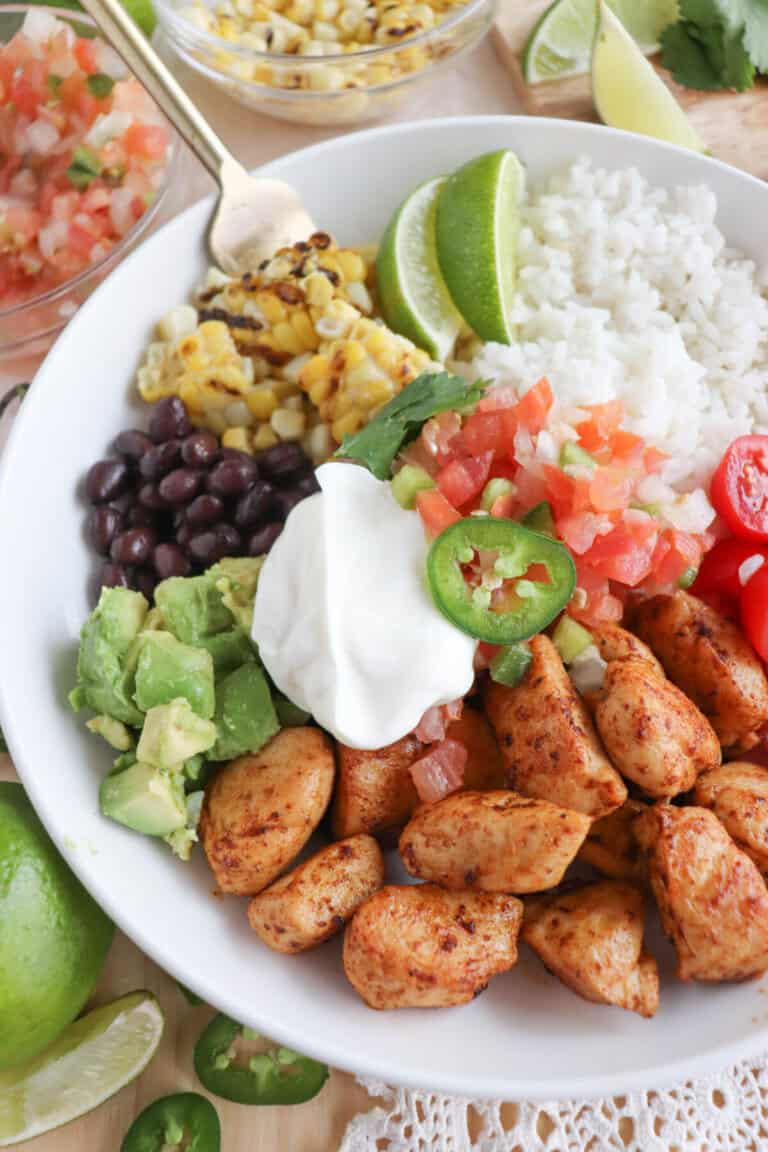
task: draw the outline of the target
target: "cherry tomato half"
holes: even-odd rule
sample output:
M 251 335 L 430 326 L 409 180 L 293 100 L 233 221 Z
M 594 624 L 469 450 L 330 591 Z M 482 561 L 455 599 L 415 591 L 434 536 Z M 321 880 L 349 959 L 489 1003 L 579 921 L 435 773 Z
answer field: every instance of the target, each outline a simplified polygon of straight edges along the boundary
M 739 437 L 729 445 L 711 481 L 710 496 L 713 506 L 723 518 L 734 535 L 742 539 L 768 541 L 768 436 L 755 434 Z
M 762 660 L 768 661 L 768 566 L 763 565 L 750 579 L 742 590 L 741 601 L 741 615 L 742 625 L 749 640 Z
M 762 556 L 768 561 L 768 549 L 744 540 L 726 539 L 717 542 L 703 558 L 696 578 L 691 588 L 693 594 L 699 596 L 715 593 L 737 600 L 741 595 L 742 587 L 739 578 L 739 570 L 743 562 L 754 556 Z

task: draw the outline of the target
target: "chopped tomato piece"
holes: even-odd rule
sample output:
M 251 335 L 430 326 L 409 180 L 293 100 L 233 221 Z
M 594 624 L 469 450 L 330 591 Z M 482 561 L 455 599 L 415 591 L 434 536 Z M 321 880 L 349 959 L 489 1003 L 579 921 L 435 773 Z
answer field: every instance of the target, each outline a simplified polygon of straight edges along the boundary
M 587 511 L 558 518 L 557 529 L 558 534 L 570 549 L 577 555 L 582 555 L 589 551 L 598 535 L 606 534 L 612 530 L 613 523 L 608 517 Z
M 649 517 L 646 522 L 622 522 L 608 534 L 597 537 L 585 559 L 600 575 L 630 587 L 635 587 L 651 574 L 653 566 L 653 557 L 658 535 L 657 523 Z
M 74 54 L 80 68 L 87 74 L 94 74 L 98 72 L 99 68 L 96 46 L 92 40 L 80 37 L 76 39 L 74 46 Z
M 545 465 L 544 470 L 546 485 L 546 498 L 551 503 L 556 519 L 572 515 L 589 510 L 591 505 L 589 492 L 590 486 L 590 480 L 582 477 L 572 477 L 553 465 Z
M 462 434 L 465 448 L 470 454 L 477 455 L 486 451 L 499 452 L 503 451 L 505 440 L 505 430 L 504 425 L 498 412 L 485 412 L 477 411 L 468 417 L 462 429 Z
M 606 443 L 611 435 L 618 430 L 624 417 L 624 410 L 622 402 L 618 400 L 613 400 L 604 403 L 586 406 L 586 410 L 590 412 L 590 419 L 576 425 L 580 444 L 587 452 L 596 452 Z
M 479 456 L 453 460 L 438 473 L 437 480 L 438 487 L 447 500 L 455 507 L 461 507 L 481 492 L 488 478 L 493 455 L 493 451 L 488 451 Z
M 608 443 L 608 449 L 612 458 L 619 458 L 623 460 L 635 462 L 639 465 L 643 463 L 643 456 L 645 445 L 642 438 L 622 429 L 618 429 L 610 437 Z
M 589 484 L 589 495 L 593 508 L 599 512 L 606 512 L 622 510 L 628 506 L 633 486 L 633 480 L 624 469 L 607 466 L 595 468 Z
M 654 580 L 661 585 L 676 585 L 683 575 L 690 569 L 698 569 L 702 555 L 702 546 L 699 540 L 691 534 L 674 529 L 667 529 L 660 535 L 654 555 L 653 566 Z M 666 546 L 664 554 L 660 553 L 659 549 L 662 544 Z
M 768 567 L 763 566 L 748 580 L 741 593 L 741 619 L 744 630 L 752 645 L 763 661 L 768 661 Z
M 464 745 L 453 739 L 444 739 L 409 768 L 420 800 L 425 803 L 434 803 L 462 787 L 467 758 L 467 751 Z
M 643 463 L 646 473 L 651 474 L 658 472 L 662 465 L 669 458 L 666 454 L 652 446 L 645 448 L 643 455 Z
M 460 513 L 453 507 L 438 489 L 420 491 L 416 497 L 416 506 L 428 535 L 433 538 L 437 536 L 453 523 L 462 518 Z
M 167 134 L 160 126 L 141 124 L 134 122 L 127 130 L 122 138 L 123 145 L 128 155 L 137 155 L 147 159 L 161 159 L 165 154 L 167 143 Z
M 553 394 L 547 379 L 543 377 L 525 393 L 513 410 L 517 424 L 533 435 L 542 430 L 546 425 L 548 414 L 554 402 Z
M 729 445 L 712 479 L 710 493 L 712 504 L 725 521 L 733 534 L 742 539 L 768 541 L 768 435 L 746 435 L 736 439 Z
M 703 558 L 695 581 L 691 588 L 691 592 L 698 597 L 714 593 L 736 600 L 741 596 L 742 586 L 739 577 L 739 570 L 742 564 L 754 556 L 761 556 L 768 561 L 768 549 L 752 543 L 735 539 L 726 539 L 718 542 Z
M 461 417 L 457 412 L 450 411 L 441 413 L 427 421 L 422 430 L 421 439 L 433 459 L 440 466 L 447 464 L 458 452 L 462 451 L 463 443 Z

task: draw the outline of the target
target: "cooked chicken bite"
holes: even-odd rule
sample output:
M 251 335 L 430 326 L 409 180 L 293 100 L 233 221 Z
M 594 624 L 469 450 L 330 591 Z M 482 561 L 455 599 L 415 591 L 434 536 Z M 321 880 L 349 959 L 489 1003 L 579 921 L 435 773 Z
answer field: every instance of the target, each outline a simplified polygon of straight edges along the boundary
M 659 979 L 656 961 L 643 947 L 644 914 L 642 892 L 631 884 L 615 881 L 603 881 L 565 893 L 537 897 L 526 902 L 522 936 L 550 971 L 577 994 L 590 1001 L 616 1006 L 650 1018 L 657 1011 L 659 1000 Z
M 539 892 L 558 885 L 589 831 L 590 819 L 583 814 L 556 807 L 547 801 L 523 797 L 508 790 L 500 791 L 455 793 L 435 804 L 419 808 L 400 837 L 400 852 L 408 872 L 412 875 L 448 888 L 514 893 Z
M 487 714 L 496 732 L 512 787 L 522 794 L 548 800 L 561 807 L 584 813 L 595 820 L 623 804 L 627 794 L 626 787 L 607 757 L 584 705 L 575 690 L 553 643 L 541 633 L 529 641 L 533 659 L 523 680 L 514 688 L 490 681 L 485 700 Z
M 699 777 L 694 790 L 694 799 L 697 804 L 712 810 L 724 826 L 738 847 L 747 853 L 763 873 L 768 873 L 768 769 L 753 763 L 732 761 Z
M 647 804 L 630 797 L 621 807 L 592 824 L 587 837 L 578 854 L 578 860 L 587 863 L 603 874 L 614 879 L 642 882 L 646 881 L 646 870 L 644 858 L 633 833 L 633 824 L 639 814 L 646 810 Z
M 589 629 L 601 657 L 608 665 L 613 661 L 631 659 L 643 661 L 652 669 L 660 675 L 664 675 L 663 668 L 649 647 L 635 635 L 618 625 L 607 623 Z
M 330 799 L 335 769 L 331 742 L 323 731 L 314 727 L 285 728 L 257 754 L 242 757 L 221 768 L 206 788 L 200 821 L 200 840 L 221 892 L 253 896 L 269 885 L 292 861 L 301 850 L 322 818 Z
M 670 798 L 691 788 L 700 772 L 711 770 L 720 763 L 721 751 L 717 737 L 710 723 L 685 694 L 645 661 L 631 657 L 609 663 L 602 691 L 595 708 L 596 725 L 612 763 L 623 776 L 637 784 L 647 795 L 658 798 Z
M 768 890 L 754 862 L 736 846 L 716 816 L 709 809 L 657 803 L 635 821 L 634 832 L 647 857 L 650 879 L 665 931 L 676 948 L 678 960 L 677 973 L 681 980 L 718 981 L 743 980 L 768 970 Z
M 412 886 L 385 886 L 359 908 L 345 932 L 344 963 L 346 975 L 363 1000 L 374 1009 L 445 1007 L 468 1003 L 484 989 L 492 976 L 512 968 L 517 959 L 517 939 L 522 913 L 522 902 L 511 896 L 487 893 L 446 891 L 432 884 Z
M 669 677 L 700 709 L 709 719 L 723 747 L 744 751 L 757 744 L 759 730 L 768 720 L 768 681 L 760 661 L 739 628 L 700 600 L 682 590 L 672 595 L 659 595 L 641 603 L 634 614 L 634 630 L 656 653 Z
M 319 945 L 339 931 L 362 903 L 382 886 L 384 875 L 383 859 L 378 843 L 370 836 L 361 834 L 327 846 L 251 899 L 248 909 L 249 922 L 257 934 L 270 948 L 283 953 L 297 953 Z
M 419 799 L 410 771 L 410 766 L 427 752 L 427 747 L 410 735 L 395 743 L 375 751 L 364 751 L 338 744 L 338 774 L 332 813 L 334 835 L 338 837 L 352 835 L 362 831 L 379 833 L 387 829 L 402 827 L 419 804 Z M 503 763 L 493 731 L 484 716 L 476 710 L 465 706 L 461 717 L 448 727 L 447 736 L 460 742 L 466 747 L 468 755 L 465 771 L 465 787 L 482 790 L 503 786 L 505 779 Z

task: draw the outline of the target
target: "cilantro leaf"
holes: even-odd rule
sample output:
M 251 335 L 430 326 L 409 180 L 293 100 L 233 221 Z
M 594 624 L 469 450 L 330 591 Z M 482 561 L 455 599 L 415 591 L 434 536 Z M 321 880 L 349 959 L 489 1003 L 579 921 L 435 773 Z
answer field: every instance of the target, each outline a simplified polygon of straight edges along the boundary
M 664 65 L 671 71 L 674 78 L 680 85 L 707 91 L 730 89 L 742 91 L 754 85 L 755 68 L 746 49 L 738 22 L 734 23 L 734 6 L 751 0 L 680 0 L 680 21 L 664 30 L 661 39 Z M 728 6 L 728 14 L 723 11 L 723 5 Z
M 665 28 L 661 35 L 662 63 L 670 72 L 677 83 L 686 87 L 706 91 L 722 90 L 723 84 L 720 76 L 711 62 L 705 47 L 693 33 L 686 23 L 680 22 Z
M 690 23 L 697 25 L 702 28 L 715 27 L 722 25 L 723 21 L 722 15 L 715 0 L 679 0 L 679 18 L 681 22 Z
M 487 383 L 480 381 L 470 385 L 466 380 L 445 372 L 435 373 L 424 373 L 414 379 L 375 416 L 368 425 L 352 436 L 346 437 L 334 456 L 359 460 L 380 480 L 389 480 L 392 463 L 402 447 L 416 436 L 425 422 L 433 416 L 445 411 L 464 408 L 474 404 L 482 397 Z

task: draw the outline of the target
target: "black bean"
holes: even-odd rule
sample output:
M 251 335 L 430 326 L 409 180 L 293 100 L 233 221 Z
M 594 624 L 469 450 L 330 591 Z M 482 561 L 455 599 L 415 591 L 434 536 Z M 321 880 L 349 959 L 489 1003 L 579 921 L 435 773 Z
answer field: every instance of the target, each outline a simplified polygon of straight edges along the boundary
M 169 505 L 185 505 L 191 502 L 199 491 L 204 479 L 204 473 L 183 467 L 173 470 L 164 476 L 159 485 L 159 494 Z
M 85 485 L 86 494 L 90 502 L 94 504 L 106 503 L 121 495 L 130 486 L 130 472 L 127 466 L 123 461 L 115 459 L 105 459 L 93 464 L 87 473 Z
M 122 431 L 114 440 L 114 448 L 117 453 L 131 460 L 139 461 L 152 446 L 152 440 L 145 432 L 134 429 Z
M 221 556 L 235 556 L 241 553 L 242 545 L 242 537 L 240 533 L 232 524 L 226 523 L 221 523 L 216 525 L 213 530 L 217 537 L 221 548 Z
M 126 518 L 126 522 L 128 526 L 133 528 L 144 527 L 155 527 L 157 520 L 157 514 L 149 508 L 140 503 L 136 503 L 127 511 Z
M 151 602 L 153 598 L 155 588 L 158 582 L 155 572 L 149 568 L 142 567 L 137 569 L 134 573 L 132 583 L 134 588 L 142 593 Z
M 178 545 L 170 543 L 162 543 L 155 548 L 153 556 L 154 567 L 159 579 L 163 580 L 171 577 L 188 576 L 190 569 L 190 565 L 182 550 Z
M 206 493 L 198 496 L 194 499 L 187 509 L 185 518 L 187 523 L 193 528 L 198 529 L 205 528 L 221 519 L 225 510 L 225 506 L 222 500 L 215 496 Z
M 175 532 L 175 538 L 178 545 L 182 550 L 187 551 L 191 540 L 195 534 L 194 529 L 187 523 L 182 523 Z
M 189 542 L 188 550 L 190 556 L 202 566 L 207 567 L 226 556 L 238 555 L 242 546 L 242 539 L 239 532 L 230 524 L 218 524 L 213 528 L 206 532 L 193 536 Z
M 283 442 L 275 445 L 259 454 L 258 459 L 259 468 L 263 475 L 272 480 L 279 482 L 289 478 L 306 469 L 309 464 L 309 460 L 300 445 L 290 442 Z
M 92 509 L 88 517 L 87 530 L 89 539 L 96 552 L 104 556 L 109 555 L 110 547 L 116 535 L 121 531 L 123 520 L 121 512 L 115 507 L 108 505 L 102 505 Z
M 268 481 L 258 480 L 238 501 L 235 512 L 235 523 L 239 529 L 252 529 L 275 514 L 277 509 L 275 488 Z
M 139 463 L 139 469 L 142 476 L 149 480 L 157 480 L 178 466 L 181 462 L 181 442 L 176 439 L 171 439 L 163 443 L 152 447 L 142 458 Z
M 314 469 L 296 482 L 292 487 L 303 495 L 310 495 L 320 491 L 320 486 L 315 474 Z
M 285 489 L 276 493 L 274 517 L 285 520 L 294 507 L 305 498 L 306 494 L 294 487 Z
M 128 587 L 129 582 L 127 573 L 124 568 L 119 565 L 110 562 L 103 564 L 100 575 L 100 582 L 102 587 Z
M 114 539 L 110 551 L 111 558 L 114 563 L 122 565 L 144 565 L 150 562 L 156 542 L 156 535 L 151 528 L 141 527 L 124 531 Z
M 223 447 L 220 454 L 222 459 L 243 459 L 253 461 L 254 459 L 252 455 L 242 450 L 229 447 Z
M 248 556 L 258 556 L 268 552 L 283 530 L 283 523 L 267 523 L 263 528 L 255 532 L 250 538 L 248 544 Z
M 219 456 L 219 441 L 213 433 L 206 431 L 198 431 L 187 436 L 182 442 L 181 451 L 183 462 L 194 468 L 210 468 Z
M 176 437 L 184 437 L 190 432 L 191 428 L 183 401 L 177 396 L 170 396 L 161 400 L 154 405 L 150 416 L 149 427 L 149 434 L 153 441 L 158 444 Z
M 141 505 L 151 510 L 165 510 L 168 506 L 160 495 L 157 484 L 151 483 L 146 483 L 138 490 L 138 500 Z
M 240 459 L 232 458 L 225 459 L 218 463 L 208 475 L 207 482 L 207 490 L 218 497 L 241 496 L 257 478 L 257 467 L 253 459 L 244 455 Z

